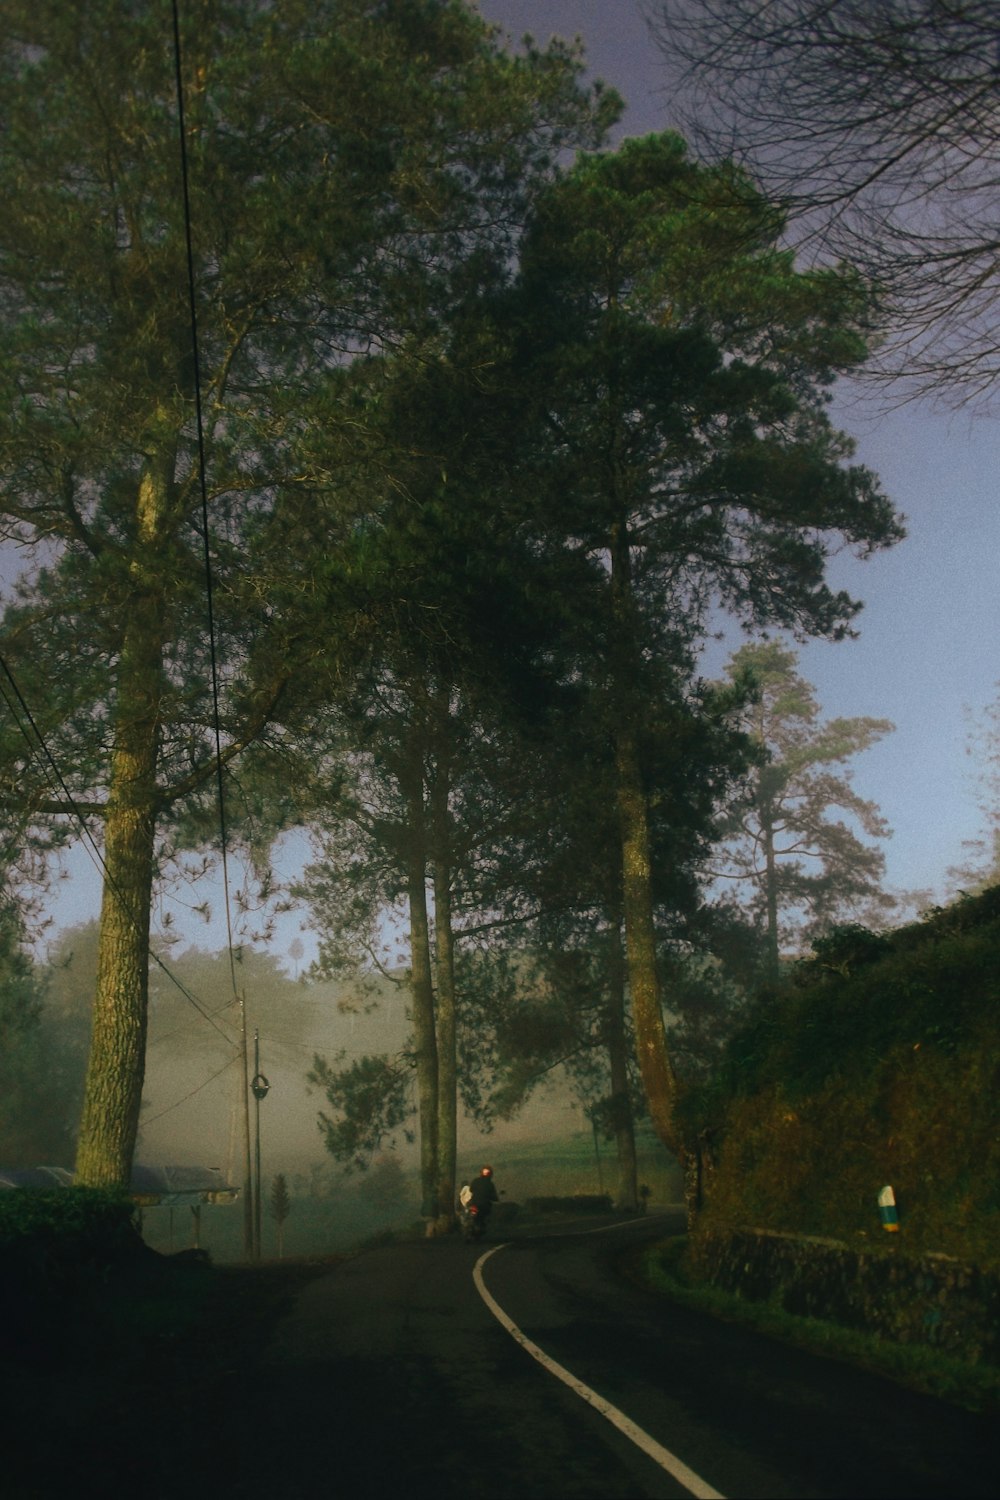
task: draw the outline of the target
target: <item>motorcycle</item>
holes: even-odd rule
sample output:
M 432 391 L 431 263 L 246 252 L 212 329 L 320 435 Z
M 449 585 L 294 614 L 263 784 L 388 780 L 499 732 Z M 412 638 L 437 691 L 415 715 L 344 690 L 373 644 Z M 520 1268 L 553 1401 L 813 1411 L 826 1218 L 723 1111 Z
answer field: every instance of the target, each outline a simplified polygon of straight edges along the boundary
M 485 1212 L 474 1202 L 470 1187 L 466 1183 L 460 1191 L 458 1207 L 460 1228 L 464 1239 L 467 1243 L 472 1243 L 482 1238 L 486 1230 L 488 1215 L 488 1207 Z
M 469 1202 L 460 1207 L 460 1220 L 463 1237 L 467 1243 L 473 1243 L 482 1238 L 486 1231 L 486 1217 L 474 1203 Z

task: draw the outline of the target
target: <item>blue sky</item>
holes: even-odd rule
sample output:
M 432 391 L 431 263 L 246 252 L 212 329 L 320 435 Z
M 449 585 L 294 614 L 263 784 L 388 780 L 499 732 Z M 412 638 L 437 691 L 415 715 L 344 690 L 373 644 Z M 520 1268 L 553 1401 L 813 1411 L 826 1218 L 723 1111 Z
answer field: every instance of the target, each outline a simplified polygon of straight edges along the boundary
M 886 414 L 861 393 L 845 389 L 836 403 L 836 421 L 858 441 L 858 459 L 875 470 L 908 523 L 908 540 L 864 564 L 843 556 L 832 565 L 831 580 L 865 601 L 857 641 L 835 644 L 812 642 L 800 650 L 800 671 L 814 685 L 825 717 L 867 715 L 891 719 L 897 730 L 855 762 L 854 783 L 860 794 L 878 803 L 894 832 L 886 847 L 888 884 L 893 890 L 928 890 L 937 900 L 945 896 L 947 868 L 962 859 L 962 842 L 983 831 L 972 764 L 966 754 L 970 715 L 979 716 L 1000 691 L 996 645 L 1000 635 L 1000 593 L 996 578 L 1000 547 L 1000 507 L 996 506 L 1000 455 L 1000 427 L 990 418 L 913 403 Z M 593 73 L 617 88 L 629 105 L 619 136 L 668 128 L 672 123 L 663 61 L 648 35 L 638 0 L 481 0 L 480 11 L 517 39 L 529 30 L 543 43 L 553 34 L 583 38 Z M 51 906 L 59 924 L 96 916 L 99 882 L 82 852 Z M 182 922 L 183 930 L 203 948 L 225 945 L 225 925 L 217 919 L 209 928 Z M 289 914 L 280 924 L 274 950 L 284 955 L 302 918 Z M 705 658 L 712 675 L 720 675 L 722 658 Z

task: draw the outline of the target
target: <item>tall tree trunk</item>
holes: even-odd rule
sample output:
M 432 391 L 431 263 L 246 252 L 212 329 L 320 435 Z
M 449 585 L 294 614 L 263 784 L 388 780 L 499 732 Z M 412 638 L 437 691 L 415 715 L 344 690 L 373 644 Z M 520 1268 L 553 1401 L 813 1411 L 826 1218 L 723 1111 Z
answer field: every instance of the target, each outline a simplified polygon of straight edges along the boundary
M 101 907 L 98 963 L 91 1042 L 76 1160 L 76 1181 L 89 1186 L 125 1186 L 129 1183 L 137 1133 L 144 1077 L 148 995 L 149 933 L 155 822 L 153 781 L 156 765 L 155 734 L 143 734 L 134 723 L 119 733 L 112 757 L 112 774 L 105 828 L 105 879 Z
M 138 491 L 136 552 L 129 566 L 129 596 L 118 671 L 114 733 L 104 834 L 104 879 L 91 1044 L 76 1159 L 76 1180 L 87 1186 L 127 1186 L 130 1180 L 143 1089 L 147 1024 L 150 910 L 153 879 L 165 611 L 159 576 L 159 543 L 170 506 L 175 455 L 171 447 L 148 461 Z
M 448 740 L 448 696 L 442 693 L 437 700 L 437 749 L 435 775 L 431 791 L 435 916 L 434 920 L 437 991 L 436 1002 L 436 1030 L 438 1061 L 438 1230 L 445 1234 L 454 1227 L 455 1213 L 457 1157 L 457 1073 L 455 969 L 451 890 L 450 755 Z
M 407 808 L 408 835 L 407 884 L 410 919 L 411 987 L 417 1074 L 420 1141 L 421 1213 L 430 1226 L 438 1217 L 438 1060 L 435 1027 L 435 1004 L 426 885 L 427 859 L 422 758 L 419 751 L 412 756 L 402 786 Z
M 453 1228 L 455 1221 L 457 1154 L 457 1079 L 454 941 L 451 923 L 450 867 L 442 859 L 436 859 L 434 888 L 435 900 L 435 939 L 437 988 L 436 1029 L 438 1053 L 438 1190 L 439 1230 L 446 1232 Z
M 684 1159 L 676 1118 L 677 1089 L 663 1019 L 661 986 L 657 963 L 653 904 L 648 801 L 640 762 L 638 727 L 641 703 L 635 680 L 637 668 L 628 525 L 623 515 L 611 530 L 612 663 L 612 690 L 617 701 L 614 734 L 616 797 L 621 843 L 622 877 L 622 911 L 624 919 L 627 975 L 634 1021 L 637 1056 L 653 1127 L 670 1153 Z
M 620 921 L 615 921 L 610 934 L 611 952 L 609 998 L 606 1035 L 611 1081 L 611 1121 L 615 1139 L 618 1169 L 616 1205 L 620 1211 L 633 1212 L 638 1209 L 638 1176 L 634 1121 L 628 1077 L 628 1052 L 625 1022 L 625 963 L 622 949 Z
M 663 1020 L 661 984 L 658 971 L 653 911 L 648 808 L 640 770 L 634 732 L 625 725 L 616 734 L 617 801 L 621 834 L 626 963 L 635 1031 L 637 1058 L 654 1128 L 668 1150 L 681 1160 L 683 1152 L 676 1119 L 677 1088 Z

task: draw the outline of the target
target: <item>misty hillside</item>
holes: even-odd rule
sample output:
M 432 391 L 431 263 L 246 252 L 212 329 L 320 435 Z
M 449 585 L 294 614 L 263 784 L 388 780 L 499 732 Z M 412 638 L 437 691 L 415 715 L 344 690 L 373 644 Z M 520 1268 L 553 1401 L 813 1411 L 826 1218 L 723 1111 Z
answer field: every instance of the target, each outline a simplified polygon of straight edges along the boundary
M 330 1163 L 316 1124 L 324 1096 L 309 1086 L 306 1076 L 317 1053 L 333 1063 L 342 1052 L 345 1065 L 366 1054 L 403 1052 L 409 1036 L 408 990 L 401 978 L 372 978 L 361 984 L 295 981 L 259 955 L 248 954 L 244 967 L 250 1072 L 254 1072 L 254 1029 L 259 1032 L 260 1070 L 271 1086 L 260 1107 L 263 1172 L 307 1172 L 313 1165 Z M 239 1178 L 243 1127 L 240 1105 L 241 1069 L 230 1038 L 237 1035 L 236 1005 L 226 1002 L 232 987 L 226 957 L 192 950 L 172 965 L 226 1035 L 212 1025 L 162 973 L 154 981 L 138 1159 L 149 1163 L 190 1162 L 223 1168 L 231 1181 Z M 558 1069 L 515 1119 L 485 1137 L 468 1117 L 460 1124 L 460 1154 L 473 1156 L 570 1136 L 590 1126 Z M 407 1166 L 414 1153 L 401 1135 L 393 1143 Z
M 409 994 L 404 974 L 346 982 L 317 982 L 293 978 L 271 956 L 247 949 L 236 964 L 236 985 L 245 998 L 249 1075 L 255 1071 L 255 1030 L 261 1071 L 270 1087 L 259 1107 L 264 1252 L 275 1254 L 275 1227 L 266 1208 L 276 1175 L 285 1176 L 293 1206 L 284 1234 L 284 1251 L 292 1256 L 344 1248 L 373 1233 L 414 1223 L 420 1213 L 416 1149 L 403 1130 L 381 1143 L 368 1172 L 350 1174 L 327 1153 L 317 1122 L 326 1098 L 306 1081 L 317 1055 L 338 1068 L 368 1054 L 400 1055 L 407 1048 Z M 189 949 L 153 966 L 150 978 L 150 1016 L 145 1083 L 136 1160 L 141 1164 L 217 1167 L 226 1181 L 241 1188 L 245 1175 L 246 1124 L 255 1144 L 258 1106 L 251 1097 L 249 1123 L 244 1112 L 240 1024 L 228 955 Z M 65 932 L 38 972 L 44 987 L 40 1027 L 32 1036 L 39 1068 L 28 1067 L 34 1052 L 8 1059 L 8 1086 L 0 1113 L 0 1164 L 73 1166 L 75 1130 L 86 1065 L 96 962 L 96 923 Z M 464 1175 L 490 1159 L 509 1203 L 540 1195 L 607 1192 L 614 1184 L 613 1146 L 593 1136 L 592 1126 L 561 1067 L 548 1072 L 518 1116 L 485 1135 L 467 1115 L 459 1123 L 459 1169 Z M 158 1249 L 178 1249 L 191 1243 L 195 1234 L 217 1260 L 243 1257 L 244 1209 L 240 1203 L 206 1207 L 196 1227 L 187 1206 L 146 1208 L 143 1215 L 145 1238 Z M 656 1203 L 677 1197 L 673 1166 L 658 1143 L 640 1140 L 640 1172 Z

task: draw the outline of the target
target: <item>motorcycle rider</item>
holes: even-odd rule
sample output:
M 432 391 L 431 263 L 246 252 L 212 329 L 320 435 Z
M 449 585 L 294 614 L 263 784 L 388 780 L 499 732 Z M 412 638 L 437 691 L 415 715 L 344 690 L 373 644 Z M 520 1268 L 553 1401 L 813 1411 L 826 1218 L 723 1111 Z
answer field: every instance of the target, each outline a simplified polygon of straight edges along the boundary
M 498 1195 L 493 1178 L 492 1166 L 484 1165 L 477 1176 L 469 1184 L 471 1202 L 475 1207 L 485 1229 L 494 1203 L 498 1201 Z

